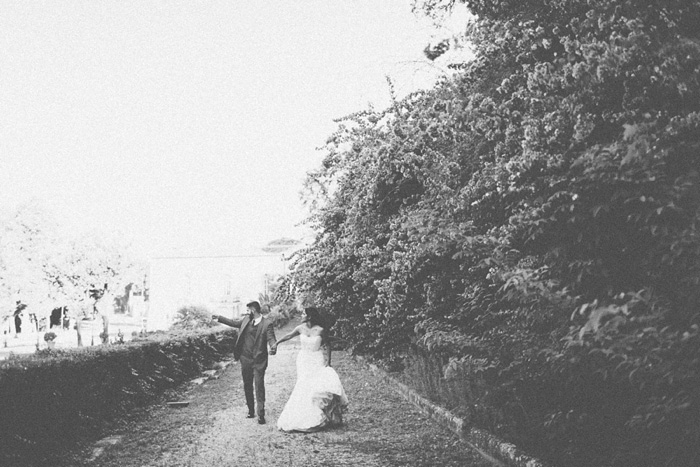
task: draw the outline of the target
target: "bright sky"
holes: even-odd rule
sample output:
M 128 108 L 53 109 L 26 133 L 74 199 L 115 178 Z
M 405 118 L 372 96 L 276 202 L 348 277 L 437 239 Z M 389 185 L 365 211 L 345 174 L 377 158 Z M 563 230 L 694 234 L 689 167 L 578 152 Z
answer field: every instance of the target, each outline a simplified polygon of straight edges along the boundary
M 419 22 L 410 11 L 410 0 L 199 1 L 55 0 L 38 1 L 6 0 L 0 3 L 0 207 L 7 210 L 30 198 L 39 198 L 70 226 L 123 232 L 150 254 L 231 252 L 286 236 L 299 236 L 298 222 L 306 216 L 299 195 L 305 173 L 317 166 L 323 154 L 315 151 L 335 129 L 332 120 L 368 106 L 386 107 L 389 97 L 385 76 L 391 76 L 401 94 L 429 83 L 435 70 L 425 63 L 422 52 L 432 32 L 425 22 Z

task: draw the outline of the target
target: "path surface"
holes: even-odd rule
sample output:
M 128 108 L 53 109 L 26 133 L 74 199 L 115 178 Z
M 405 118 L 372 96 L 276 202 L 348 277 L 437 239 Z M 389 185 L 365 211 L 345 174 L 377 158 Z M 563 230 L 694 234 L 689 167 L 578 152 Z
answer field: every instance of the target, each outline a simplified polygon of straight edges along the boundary
M 268 425 L 259 425 L 256 419 L 245 419 L 246 409 L 238 363 L 230 364 L 222 375 L 190 390 L 184 396 L 191 401 L 189 406 L 177 409 L 158 407 L 111 437 L 63 460 L 61 467 L 76 466 L 134 467 L 211 466 L 358 466 L 369 467 L 402 466 L 464 466 L 485 467 L 491 465 L 453 435 L 430 420 L 345 352 L 333 352 L 333 365 L 340 376 L 350 400 L 343 427 L 311 434 L 279 432 L 274 425 L 293 387 L 295 380 L 295 360 L 300 341 L 296 338 L 281 345 L 276 356 L 271 356 L 266 378 Z M 284 334 L 284 329 L 277 332 L 278 337 Z

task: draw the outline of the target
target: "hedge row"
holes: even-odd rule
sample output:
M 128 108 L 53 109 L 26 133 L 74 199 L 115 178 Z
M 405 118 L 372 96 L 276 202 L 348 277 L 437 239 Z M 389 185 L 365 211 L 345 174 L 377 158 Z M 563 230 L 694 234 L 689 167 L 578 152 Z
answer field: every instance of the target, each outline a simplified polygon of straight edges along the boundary
M 0 461 L 13 465 L 23 459 L 43 457 L 73 443 L 89 434 L 93 434 L 131 410 L 157 401 L 167 391 L 196 376 L 231 352 L 236 333 L 233 329 L 178 335 L 167 335 L 119 345 L 89 347 L 64 351 L 45 351 L 0 362 Z

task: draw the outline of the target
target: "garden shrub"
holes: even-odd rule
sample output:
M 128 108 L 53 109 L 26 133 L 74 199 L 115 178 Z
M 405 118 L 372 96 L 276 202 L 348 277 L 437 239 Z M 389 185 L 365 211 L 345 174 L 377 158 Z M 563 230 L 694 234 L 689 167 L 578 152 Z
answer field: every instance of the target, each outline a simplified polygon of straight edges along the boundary
M 177 329 L 192 330 L 200 328 L 207 328 L 215 326 L 216 324 L 211 318 L 212 314 L 205 306 L 188 305 L 179 308 L 176 313 L 172 328 Z

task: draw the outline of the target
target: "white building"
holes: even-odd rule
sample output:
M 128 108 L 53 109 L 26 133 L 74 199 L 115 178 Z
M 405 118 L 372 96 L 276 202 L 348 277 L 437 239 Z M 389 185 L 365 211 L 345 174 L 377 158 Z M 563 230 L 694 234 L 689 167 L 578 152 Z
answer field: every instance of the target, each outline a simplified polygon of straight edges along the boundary
M 239 316 L 249 301 L 258 300 L 259 294 L 267 292 L 271 281 L 288 272 L 288 264 L 284 256 L 278 252 L 260 252 L 248 254 L 212 256 L 173 256 L 152 258 L 150 262 L 149 287 L 149 302 L 146 327 L 149 330 L 168 328 L 174 320 L 177 310 L 183 306 L 194 305 L 204 306 L 213 313 L 232 318 Z

